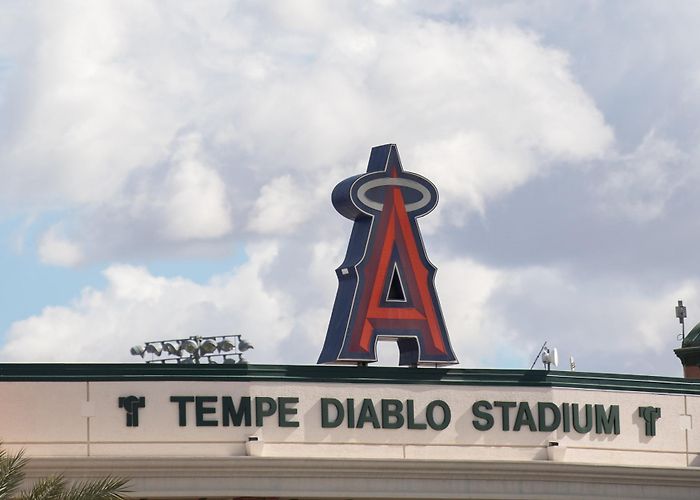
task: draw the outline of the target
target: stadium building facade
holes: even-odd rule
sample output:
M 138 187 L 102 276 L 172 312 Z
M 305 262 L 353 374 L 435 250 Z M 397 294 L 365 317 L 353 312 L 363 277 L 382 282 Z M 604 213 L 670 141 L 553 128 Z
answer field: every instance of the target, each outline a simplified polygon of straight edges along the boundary
M 428 260 L 416 219 L 429 213 L 437 204 L 437 190 L 426 178 L 404 171 L 394 144 L 373 148 L 366 173 L 350 177 L 336 186 L 331 201 L 340 214 L 355 221 L 346 257 L 336 272 L 339 286 L 318 364 L 341 366 L 257 366 L 203 363 L 212 352 L 199 337 L 134 348 L 133 354 L 190 354 L 184 363 L 128 364 L 0 364 L 0 439 L 10 451 L 25 450 L 30 459 L 27 481 L 59 472 L 72 480 L 116 475 L 130 478 L 134 498 L 153 499 L 278 498 L 282 499 L 421 498 L 635 498 L 699 498 L 700 483 L 700 326 L 691 331 L 676 352 L 683 364 L 686 378 L 675 378 L 535 370 L 473 370 L 448 368 L 456 361 L 433 281 L 436 269 Z M 398 343 L 400 367 L 371 367 L 379 340 Z

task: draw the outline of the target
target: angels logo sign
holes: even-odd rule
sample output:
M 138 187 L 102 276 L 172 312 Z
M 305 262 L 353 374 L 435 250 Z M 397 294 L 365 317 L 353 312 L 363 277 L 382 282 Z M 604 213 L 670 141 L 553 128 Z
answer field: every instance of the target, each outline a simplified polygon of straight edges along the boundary
M 437 205 L 438 195 L 435 186 L 423 177 L 403 170 L 396 146 L 391 144 L 372 148 L 367 173 L 348 178 L 337 185 L 332 194 L 333 205 L 340 214 L 355 221 L 344 263 L 336 270 L 339 285 L 325 342 L 318 363 L 364 363 L 376 361 L 376 342 L 381 339 L 397 341 L 400 353 L 399 365 L 458 363 L 451 347 L 434 284 L 435 268 L 427 258 L 416 219 L 430 212 Z

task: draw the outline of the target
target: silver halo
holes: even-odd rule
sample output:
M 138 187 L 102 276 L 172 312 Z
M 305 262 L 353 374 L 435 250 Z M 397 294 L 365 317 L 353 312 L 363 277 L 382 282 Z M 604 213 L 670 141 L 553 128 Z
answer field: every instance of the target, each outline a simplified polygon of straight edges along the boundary
M 429 204 L 431 200 L 431 193 L 427 188 L 418 182 L 410 179 L 398 178 L 378 178 L 367 182 L 358 187 L 357 196 L 363 204 L 375 210 L 379 211 L 383 211 L 383 203 L 373 201 L 367 196 L 367 192 L 372 189 L 385 186 L 398 186 L 405 187 L 417 190 L 422 196 L 420 200 L 406 205 L 405 208 L 408 213 L 419 210 Z

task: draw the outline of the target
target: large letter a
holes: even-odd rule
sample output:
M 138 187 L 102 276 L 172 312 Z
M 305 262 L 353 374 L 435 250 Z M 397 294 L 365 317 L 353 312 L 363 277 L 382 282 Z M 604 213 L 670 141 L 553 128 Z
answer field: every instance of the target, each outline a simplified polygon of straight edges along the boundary
M 318 363 L 363 363 L 376 361 L 376 344 L 379 339 L 396 340 L 400 351 L 400 365 L 458 363 L 451 348 L 433 281 L 436 268 L 427 259 L 415 218 L 431 212 L 437 202 L 437 189 L 423 177 L 403 171 L 396 147 L 392 144 L 373 148 L 366 174 L 351 177 L 337 185 L 332 196 L 334 207 L 344 216 L 355 221 L 345 261 L 336 271 L 339 282 L 338 290 L 324 346 Z

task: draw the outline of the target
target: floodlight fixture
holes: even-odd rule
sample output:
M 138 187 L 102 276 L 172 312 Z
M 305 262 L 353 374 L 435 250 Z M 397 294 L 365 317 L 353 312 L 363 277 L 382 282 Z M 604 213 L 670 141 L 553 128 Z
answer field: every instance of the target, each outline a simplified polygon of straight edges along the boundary
M 225 339 L 217 343 L 217 348 L 219 352 L 227 352 L 232 351 L 235 347 L 235 345 L 230 341 Z
M 208 339 L 203 341 L 200 345 L 199 349 L 202 354 L 209 354 L 214 352 L 217 348 L 217 343 L 216 343 L 211 340 Z
M 146 346 L 145 351 L 148 353 L 154 354 L 159 357 L 162 351 L 162 347 L 157 344 L 159 343 L 147 343 Z
M 146 352 L 146 351 L 143 345 L 138 345 L 131 347 L 130 352 L 133 355 L 138 355 L 142 357 L 143 358 Z
M 206 337 L 195 335 L 186 338 L 151 341 L 135 346 L 130 349 L 131 354 L 144 357 L 146 353 L 151 354 L 151 359 L 146 361 L 146 363 L 208 364 L 239 364 L 246 365 L 247 361 L 242 357 L 242 352 L 253 349 L 253 345 L 237 335 L 227 335 Z M 154 359 L 155 355 L 159 359 Z
M 181 352 L 173 343 L 167 342 L 163 342 L 162 345 L 163 351 L 167 354 L 173 356 L 180 356 Z
M 238 345 L 238 349 L 240 352 L 244 352 L 250 349 L 254 349 L 253 345 L 241 338 L 239 338 Z
M 197 343 L 190 339 L 180 341 L 179 350 L 183 350 L 191 354 L 193 354 L 197 349 Z

